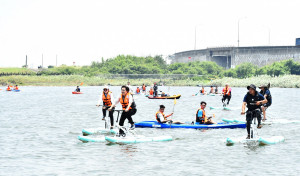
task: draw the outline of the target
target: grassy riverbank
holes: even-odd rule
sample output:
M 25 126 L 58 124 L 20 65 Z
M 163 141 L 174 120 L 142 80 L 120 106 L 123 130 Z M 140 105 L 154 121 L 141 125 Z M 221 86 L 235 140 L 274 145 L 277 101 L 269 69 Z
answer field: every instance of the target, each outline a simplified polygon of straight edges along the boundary
M 263 75 L 264 76 L 253 77 L 244 79 L 232 78 L 225 77 L 221 79 L 217 79 L 212 81 L 196 81 L 189 79 L 182 80 L 164 79 L 130 79 L 131 85 L 136 86 L 144 84 L 151 85 L 155 82 L 162 82 L 168 86 L 194 86 L 201 85 L 208 86 L 213 85 L 224 86 L 226 82 L 232 87 L 244 87 L 250 84 L 260 85 L 261 84 L 266 84 L 270 82 L 272 87 L 291 88 L 300 88 L 300 76 L 294 75 L 289 75 L 274 77 Z M 74 86 L 78 85 L 82 82 L 84 83 L 83 86 L 100 86 L 109 84 L 114 86 L 118 86 L 125 85 L 129 79 L 109 79 L 99 76 L 89 77 L 77 75 L 60 75 L 58 76 L 6 76 L 0 77 L 0 84 L 4 86 L 8 85 L 8 84 L 12 85 L 16 84 L 26 86 Z

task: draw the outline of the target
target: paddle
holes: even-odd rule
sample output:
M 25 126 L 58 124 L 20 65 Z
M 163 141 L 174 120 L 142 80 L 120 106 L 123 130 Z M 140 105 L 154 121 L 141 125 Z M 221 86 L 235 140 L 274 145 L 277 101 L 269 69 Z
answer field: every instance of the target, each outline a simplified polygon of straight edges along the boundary
M 80 85 L 81 87 L 83 84 L 83 82 L 81 82 Z
M 176 101 L 176 97 L 174 100 L 173 110 L 172 113 L 174 114 L 175 107 Z M 172 116 L 171 115 L 170 122 L 170 127 L 171 129 L 172 119 L 171 121 Z

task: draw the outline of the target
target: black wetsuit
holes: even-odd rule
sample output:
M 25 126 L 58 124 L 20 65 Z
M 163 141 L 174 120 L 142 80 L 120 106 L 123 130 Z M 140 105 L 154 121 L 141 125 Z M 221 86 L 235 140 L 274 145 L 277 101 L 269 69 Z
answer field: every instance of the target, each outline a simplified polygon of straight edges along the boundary
M 267 108 L 270 106 L 271 106 L 272 102 L 272 97 L 270 92 L 268 88 L 267 90 L 266 87 L 264 91 L 262 90 L 261 89 L 260 94 L 264 95 L 262 96 L 267 95 L 266 98 L 268 102 L 265 104 L 262 105 Z
M 126 119 L 128 119 L 129 122 L 132 126 L 134 123 L 132 118 L 132 114 L 133 116 L 137 111 L 135 102 L 133 100 L 131 107 L 133 109 L 131 109 L 127 112 L 126 113 L 124 109 L 123 111 L 120 118 L 119 125 L 119 126 L 123 126 Z M 120 127 L 119 134 L 124 134 L 124 132 Z
M 154 90 L 154 97 L 158 96 L 157 89 L 158 91 L 158 87 L 156 83 L 153 88 Z

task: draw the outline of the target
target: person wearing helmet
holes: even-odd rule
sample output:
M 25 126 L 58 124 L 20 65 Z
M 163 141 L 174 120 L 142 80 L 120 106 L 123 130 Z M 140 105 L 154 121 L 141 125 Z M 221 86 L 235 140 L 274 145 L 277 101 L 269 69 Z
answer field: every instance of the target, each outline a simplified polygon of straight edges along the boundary
M 250 139 L 250 126 L 252 123 L 253 118 L 256 117 L 258 121 L 257 129 L 262 127 L 261 122 L 261 107 L 262 105 L 267 103 L 267 99 L 262 95 L 258 92 L 256 90 L 256 86 L 252 84 L 249 86 L 247 86 L 248 92 L 244 97 L 242 106 L 242 110 L 241 115 L 244 115 L 245 113 L 245 109 L 246 105 L 248 109 L 246 112 L 247 130 L 248 135 L 246 139 Z
M 112 106 L 112 102 L 114 102 L 114 97 L 112 92 L 110 91 L 109 90 L 108 86 L 104 86 L 102 94 L 102 96 L 100 96 L 100 98 L 96 106 L 100 106 L 101 101 L 103 101 L 102 109 L 103 115 L 102 121 L 103 120 L 105 120 L 106 116 L 106 111 Z M 113 111 L 109 111 L 109 115 L 111 124 L 111 129 L 113 128 L 114 124 L 114 119 L 113 115 L 114 111 L 114 107 L 112 110 Z

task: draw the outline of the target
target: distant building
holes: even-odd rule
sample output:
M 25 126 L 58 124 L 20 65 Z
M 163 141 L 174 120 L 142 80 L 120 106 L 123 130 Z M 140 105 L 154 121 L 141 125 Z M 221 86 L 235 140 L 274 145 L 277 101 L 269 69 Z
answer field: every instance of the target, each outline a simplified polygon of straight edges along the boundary
M 179 52 L 169 56 L 171 63 L 184 63 L 196 61 L 211 61 L 215 62 L 219 65 L 227 69 L 229 68 L 233 68 L 238 65 L 247 62 L 249 62 L 255 65 L 260 66 L 271 64 L 274 62 L 289 59 L 293 59 L 296 61 L 300 61 L 300 38 L 299 40 L 299 45 L 295 46 L 265 46 L 243 47 L 226 47 L 210 48 L 198 50 L 194 50 Z M 297 44 L 298 39 L 295 43 Z

